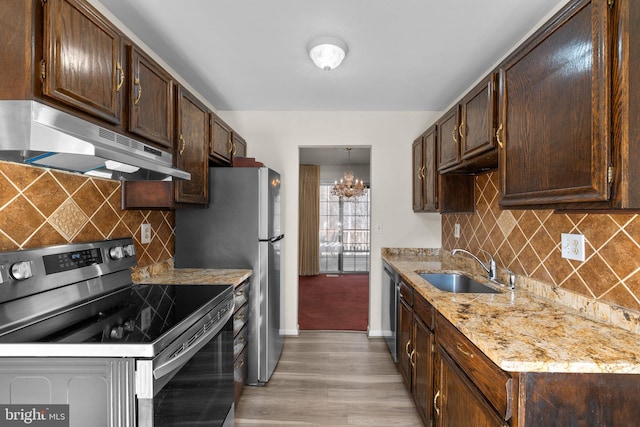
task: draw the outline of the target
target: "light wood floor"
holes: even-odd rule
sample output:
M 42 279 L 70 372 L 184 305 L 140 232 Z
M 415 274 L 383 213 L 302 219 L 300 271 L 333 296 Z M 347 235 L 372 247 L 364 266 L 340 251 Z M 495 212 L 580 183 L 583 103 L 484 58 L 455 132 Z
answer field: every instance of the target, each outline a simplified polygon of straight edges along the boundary
M 265 387 L 246 386 L 235 412 L 235 426 L 277 425 L 292 426 L 422 426 L 411 397 L 404 386 L 400 375 L 382 338 L 368 338 L 364 332 L 316 331 L 302 331 L 298 337 L 286 337 L 282 355 L 274 374 Z

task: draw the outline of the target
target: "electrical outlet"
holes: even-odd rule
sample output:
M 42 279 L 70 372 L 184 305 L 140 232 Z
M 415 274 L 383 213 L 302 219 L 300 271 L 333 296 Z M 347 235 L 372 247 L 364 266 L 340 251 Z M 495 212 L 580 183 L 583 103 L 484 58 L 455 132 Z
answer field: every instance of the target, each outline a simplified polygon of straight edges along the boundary
M 585 242 L 584 235 L 578 234 L 573 234 L 561 233 L 561 243 L 562 257 L 568 259 L 580 261 L 585 261 Z
M 142 310 L 141 317 L 141 321 L 140 328 L 142 331 L 146 331 L 149 327 L 151 323 L 151 307 L 146 307 L 146 308 Z
M 460 224 L 458 223 L 457 222 L 454 226 L 454 238 L 460 238 L 461 232 L 460 228 Z
M 145 244 L 151 242 L 152 231 L 151 224 L 142 224 L 141 227 L 141 243 Z

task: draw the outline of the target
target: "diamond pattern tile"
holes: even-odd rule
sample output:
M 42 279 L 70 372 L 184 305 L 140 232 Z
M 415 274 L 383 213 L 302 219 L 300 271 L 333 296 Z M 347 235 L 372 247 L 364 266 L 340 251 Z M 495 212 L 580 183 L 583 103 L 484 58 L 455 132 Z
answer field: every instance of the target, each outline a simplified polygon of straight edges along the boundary
M 0 161 L 0 251 L 9 251 L 50 245 L 134 236 L 138 258 L 138 265 L 142 267 L 172 258 L 174 254 L 175 214 L 171 211 L 129 210 L 125 211 L 120 209 L 120 182 L 88 177 L 77 174 Z M 142 223 L 150 223 L 154 231 L 154 241 L 150 244 L 140 245 L 137 234 Z
M 603 301 L 633 310 L 640 310 L 640 216 L 632 213 L 593 214 L 589 213 L 555 213 L 551 210 L 500 210 L 498 203 L 499 178 L 496 172 L 476 176 L 476 212 L 472 214 L 443 214 L 442 227 L 442 243 L 444 250 L 459 247 L 475 252 L 481 248 L 493 253 L 500 267 L 510 269 L 515 272 L 581 295 L 587 298 Z M 585 234 L 586 240 L 586 262 L 570 261 L 561 258 L 560 245 L 560 234 L 569 232 Z M 461 224 L 462 236 L 458 239 L 453 238 L 453 225 L 457 222 Z

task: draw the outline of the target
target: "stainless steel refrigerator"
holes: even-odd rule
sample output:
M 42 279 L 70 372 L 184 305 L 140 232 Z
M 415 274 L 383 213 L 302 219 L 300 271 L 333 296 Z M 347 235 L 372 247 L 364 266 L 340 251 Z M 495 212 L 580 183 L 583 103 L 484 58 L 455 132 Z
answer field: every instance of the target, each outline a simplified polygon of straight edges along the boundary
M 234 168 L 214 167 L 209 170 L 210 203 L 207 209 L 176 210 L 175 267 L 180 268 L 252 268 L 249 302 L 248 373 L 247 383 L 257 385 L 268 382 L 280 357 L 283 345 L 283 335 L 281 331 L 281 266 L 281 241 L 284 237 L 280 225 L 280 174 L 266 167 L 256 168 L 238 167 Z

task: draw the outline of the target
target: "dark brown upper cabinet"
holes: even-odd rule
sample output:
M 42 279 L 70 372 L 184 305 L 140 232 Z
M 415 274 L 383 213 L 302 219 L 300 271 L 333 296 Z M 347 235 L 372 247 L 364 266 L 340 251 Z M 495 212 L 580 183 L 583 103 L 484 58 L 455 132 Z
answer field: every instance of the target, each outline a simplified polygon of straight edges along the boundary
M 456 105 L 441 117 L 437 122 L 437 133 L 439 144 L 438 167 L 438 171 L 443 172 L 452 169 L 460 163 L 460 151 L 459 146 L 460 142 L 459 129 L 460 106 Z
M 246 141 L 218 116 L 211 112 L 211 140 L 209 150 L 209 155 L 211 159 L 215 164 L 224 165 L 229 165 L 233 163 L 233 158 L 238 157 L 246 157 L 247 147 Z
M 437 165 L 436 136 L 436 126 L 434 125 L 414 141 L 412 146 L 413 178 L 413 210 L 416 212 L 438 212 L 438 193 L 439 191 Z
M 215 114 L 211 113 L 210 121 L 211 125 L 211 140 L 209 150 L 209 155 L 213 161 L 224 164 L 230 164 L 233 150 L 233 130 L 219 117 Z
M 234 131 L 232 135 L 232 158 L 239 157 L 246 157 L 247 149 L 247 145 L 246 140 Z
M 470 91 L 451 109 L 438 120 L 438 134 L 440 146 L 438 170 L 442 173 L 461 173 L 474 174 L 497 168 L 497 155 L 496 132 L 497 128 L 496 73 L 491 73 Z
M 491 73 L 462 99 L 460 103 L 460 122 L 458 130 L 460 145 L 460 156 L 462 164 L 458 169 L 474 172 L 480 172 L 497 168 L 498 158 L 496 132 L 498 119 L 496 73 Z
M 413 212 L 467 213 L 474 212 L 474 177 L 470 175 L 441 175 L 438 171 L 438 162 L 437 125 L 433 125 L 414 141 L 412 146 L 413 182 Z
M 208 201 L 208 158 L 209 136 L 209 110 L 201 101 L 181 87 L 178 88 L 178 108 L 176 154 L 176 163 L 177 167 L 191 173 L 191 180 L 181 180 L 175 182 L 175 202 L 206 205 Z
M 499 92 L 500 122 L 498 130 L 500 148 L 500 206 L 507 208 L 530 207 L 612 207 L 610 201 L 612 194 L 614 145 L 611 138 L 612 108 L 612 64 L 615 39 L 613 35 L 614 12 L 607 0 L 582 0 L 571 2 L 504 61 L 500 68 L 500 83 Z M 629 0 L 616 0 L 613 8 L 630 7 Z
M 42 90 L 44 95 L 115 125 L 121 124 L 122 107 L 121 98 L 126 78 L 122 58 L 122 38 L 117 29 L 84 2 L 75 0 L 49 0 L 44 3 L 44 49 L 39 78 L 43 83 Z
M 153 141 L 162 146 L 172 148 L 174 135 L 174 118 L 175 114 L 174 107 L 175 103 L 174 96 L 174 79 L 154 61 L 143 52 L 135 46 L 129 46 L 129 62 L 131 71 L 129 81 L 129 130 L 133 133 Z

